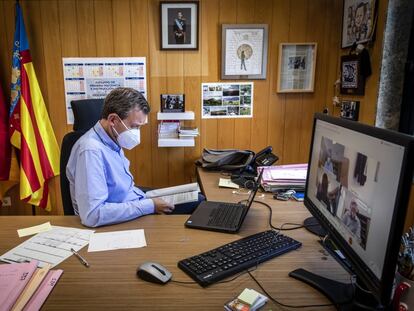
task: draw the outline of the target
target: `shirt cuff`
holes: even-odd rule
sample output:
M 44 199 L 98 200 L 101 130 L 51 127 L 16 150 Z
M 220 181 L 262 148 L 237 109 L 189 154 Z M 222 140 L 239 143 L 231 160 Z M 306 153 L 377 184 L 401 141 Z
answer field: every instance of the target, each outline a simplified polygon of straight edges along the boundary
M 143 215 L 152 214 L 155 212 L 155 207 L 154 203 L 152 199 L 142 199 L 144 200 L 139 200 L 140 206 L 138 206 L 139 210 L 140 208 Z

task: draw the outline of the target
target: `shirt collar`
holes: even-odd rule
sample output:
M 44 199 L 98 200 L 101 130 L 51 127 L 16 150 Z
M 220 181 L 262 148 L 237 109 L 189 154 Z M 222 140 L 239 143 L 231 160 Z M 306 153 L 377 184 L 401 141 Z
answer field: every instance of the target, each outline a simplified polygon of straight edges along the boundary
M 95 132 L 103 143 L 115 151 L 119 152 L 121 149 L 121 147 L 116 143 L 113 140 L 107 133 L 100 123 L 100 121 L 99 121 L 95 124 L 94 128 Z

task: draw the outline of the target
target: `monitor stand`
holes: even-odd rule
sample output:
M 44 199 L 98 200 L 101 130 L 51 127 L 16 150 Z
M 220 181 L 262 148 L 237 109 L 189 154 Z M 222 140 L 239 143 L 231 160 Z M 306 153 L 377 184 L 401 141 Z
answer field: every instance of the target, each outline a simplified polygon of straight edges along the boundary
M 367 310 L 367 308 L 374 310 L 388 310 L 378 306 L 378 304 L 374 297 L 370 294 L 361 290 L 357 287 L 350 284 L 343 283 L 328 279 L 317 275 L 303 269 L 298 269 L 289 273 L 289 276 L 295 278 L 308 284 L 315 288 L 326 296 L 335 306 L 339 311 L 350 311 Z M 366 307 L 361 307 L 362 305 Z
M 318 220 L 314 217 L 310 217 L 305 219 L 303 224 L 306 229 L 312 233 L 321 237 L 323 237 L 327 235 L 327 231 L 319 224 Z

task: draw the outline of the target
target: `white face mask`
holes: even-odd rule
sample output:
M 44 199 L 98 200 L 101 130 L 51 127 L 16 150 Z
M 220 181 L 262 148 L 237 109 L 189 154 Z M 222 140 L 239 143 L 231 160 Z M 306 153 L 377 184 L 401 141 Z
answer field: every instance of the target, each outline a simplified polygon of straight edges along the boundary
M 127 130 L 119 134 L 116 130 L 117 129 L 113 128 L 117 135 L 116 139 L 120 147 L 130 150 L 140 144 L 140 129 L 130 129 L 126 126 L 122 120 L 121 121 L 123 125 L 124 125 Z

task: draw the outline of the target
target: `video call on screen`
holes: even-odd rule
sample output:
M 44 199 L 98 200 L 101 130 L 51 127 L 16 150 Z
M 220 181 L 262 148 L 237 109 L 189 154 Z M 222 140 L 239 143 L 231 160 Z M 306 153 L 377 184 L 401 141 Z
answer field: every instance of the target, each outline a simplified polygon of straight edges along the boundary
M 309 176 L 308 195 L 312 202 L 328 220 L 351 247 L 379 279 L 382 271 L 385 254 L 385 248 L 383 244 L 387 241 L 397 192 L 404 149 L 400 146 L 357 132 L 319 120 L 317 120 L 315 130 Z

